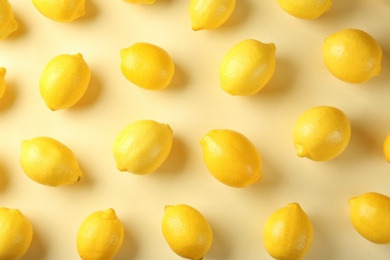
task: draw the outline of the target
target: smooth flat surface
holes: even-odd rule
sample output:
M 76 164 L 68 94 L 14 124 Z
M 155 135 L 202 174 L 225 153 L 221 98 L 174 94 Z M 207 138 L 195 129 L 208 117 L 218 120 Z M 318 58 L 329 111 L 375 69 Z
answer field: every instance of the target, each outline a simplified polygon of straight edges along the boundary
M 86 16 L 69 24 L 56 23 L 41 15 L 30 1 L 10 0 L 20 26 L 19 31 L 0 43 L 0 66 L 6 67 L 7 92 L 0 104 L 0 181 L 0 206 L 20 209 L 31 221 L 34 227 L 33 243 L 23 260 L 79 259 L 75 244 L 78 227 L 90 213 L 112 207 L 124 224 L 126 232 L 124 244 L 115 259 L 149 260 L 154 259 L 181 259 L 170 250 L 162 235 L 160 225 L 165 205 L 183 203 L 191 205 L 201 211 L 209 221 L 214 233 L 214 242 L 205 260 L 272 259 L 264 249 L 262 234 L 264 223 L 272 212 L 290 202 L 298 202 L 310 217 L 314 227 L 314 241 L 306 259 L 327 260 L 343 260 L 390 259 L 390 245 L 375 245 L 362 238 L 353 228 L 349 220 L 348 198 L 371 191 L 390 195 L 390 165 L 383 159 L 382 146 L 385 137 L 390 131 L 390 2 L 383 0 L 335 0 L 332 9 L 316 21 L 304 21 L 286 14 L 274 1 L 238 0 L 235 11 L 227 23 L 218 30 L 192 32 L 188 12 L 189 0 L 158 0 L 155 5 L 133 5 L 120 1 L 87 0 Z M 244 189 L 236 189 L 221 184 L 209 174 L 203 162 L 199 139 L 214 128 L 227 128 L 241 132 L 253 142 L 263 156 L 264 180 Z M 334 78 L 327 70 L 322 62 L 321 46 L 325 36 L 350 26 L 370 33 L 381 44 L 384 53 L 382 74 L 361 85 L 351 85 Z M 160 169 L 146 177 L 117 171 L 113 157 L 112 147 L 115 137 L 124 126 L 138 119 L 151 119 L 169 124 L 174 132 L 174 144 L 170 156 Z M 309 108 L 318 105 L 336 106 L 347 114 L 352 123 L 352 137 L 349 146 L 341 156 L 331 161 L 320 163 L 297 157 L 292 142 L 292 128 L 299 115 Z M 248 38 L 276 44 L 277 66 L 273 79 L 262 91 L 252 97 L 233 97 L 220 90 L 218 72 L 220 62 L 227 51 L 238 42 Z M 53 188 L 35 183 L 24 174 L 19 163 L 20 141 L 43 135 L 53 137 L 67 145 L 76 154 L 85 177 L 77 185 Z M 80 52 L 92 70 L 92 80 L 86 95 L 74 108 L 53 112 L 46 107 L 39 93 L 39 78 L 44 67 L 51 58 L 62 53 L 74 54 Z M 165 49 L 175 62 L 176 72 L 171 86 L 162 91 L 153 92 L 140 89 L 126 80 L 120 70 L 120 50 L 140 41 L 155 44 Z

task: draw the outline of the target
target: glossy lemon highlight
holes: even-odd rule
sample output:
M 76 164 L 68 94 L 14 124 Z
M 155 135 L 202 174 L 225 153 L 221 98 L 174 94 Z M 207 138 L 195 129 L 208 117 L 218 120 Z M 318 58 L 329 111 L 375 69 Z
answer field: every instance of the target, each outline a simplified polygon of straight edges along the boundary
M 374 243 L 379 244 L 386 244 L 390 243 L 390 197 L 376 192 L 369 192 L 349 199 L 350 213 L 350 219 L 354 227 L 361 236 Z
M 110 260 L 117 254 L 123 243 L 124 237 L 124 228 L 122 223 L 118 218 L 114 209 L 110 208 L 103 211 L 97 211 L 89 215 L 83 222 L 79 228 L 76 241 L 78 253 L 83 260 Z
M 330 9 L 332 5 L 332 0 L 303 0 L 305 1 L 299 0 L 276 0 L 282 9 L 291 15 L 303 19 L 315 19 L 319 17 Z
M 18 26 L 18 24 L 15 19 L 14 13 L 11 5 L 8 0 L 0 0 L 0 40 L 3 40 L 13 32 L 17 30 Z
M 210 131 L 204 136 L 202 137 L 200 142 L 203 152 L 203 158 L 206 166 L 212 175 L 221 182 L 231 187 L 242 188 L 257 182 L 262 178 L 262 169 L 261 171 L 262 162 L 260 154 L 252 142 L 246 137 L 240 133 L 229 129 L 216 129 Z
M 6 88 L 5 76 L 6 74 L 6 69 L 2 67 L 0 67 L 0 99 L 4 96 Z
M 206 218 L 196 209 L 188 205 L 182 204 L 177 205 L 169 205 L 165 207 L 162 223 L 162 233 L 171 250 L 181 257 L 193 260 L 201 260 L 208 252 L 212 244 L 212 239 L 213 237 L 212 230 Z
M 76 19 L 85 15 L 85 0 L 32 0 L 33 3 L 37 10 L 46 17 L 54 21 L 64 23 L 68 23 L 73 21 Z
M 132 4 L 154 4 L 155 2 L 155 0 L 123 0 L 126 2 Z
M 335 77 L 343 81 L 354 84 L 366 82 L 371 78 L 380 74 L 382 70 L 382 49 L 378 42 L 369 34 L 359 29 L 344 29 L 328 36 L 325 40 L 322 46 L 322 52 L 324 61 L 327 68 Z
M 306 214 L 298 203 L 291 203 L 286 206 L 275 211 L 267 220 L 264 229 L 263 235 L 265 247 L 267 251 L 273 258 L 283 260 L 295 260 L 302 259 L 307 253 L 311 246 L 313 238 L 313 229 L 311 221 L 307 214 Z

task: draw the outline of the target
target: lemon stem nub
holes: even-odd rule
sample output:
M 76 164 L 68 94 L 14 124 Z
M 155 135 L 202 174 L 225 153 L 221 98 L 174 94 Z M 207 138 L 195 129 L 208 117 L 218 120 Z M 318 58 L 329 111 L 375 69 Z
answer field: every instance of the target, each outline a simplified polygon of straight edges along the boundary
M 115 212 L 112 208 L 110 208 L 106 209 L 104 212 L 103 210 L 102 217 L 106 219 L 113 220 L 117 219 L 117 216 Z
M 306 157 L 308 156 L 308 152 L 307 151 L 302 145 L 298 145 L 296 148 L 297 154 L 299 157 Z

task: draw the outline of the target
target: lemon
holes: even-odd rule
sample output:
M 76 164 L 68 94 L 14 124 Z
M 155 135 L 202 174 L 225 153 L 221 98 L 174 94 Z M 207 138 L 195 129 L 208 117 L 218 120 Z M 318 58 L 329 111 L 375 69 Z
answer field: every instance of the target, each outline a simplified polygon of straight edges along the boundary
M 71 107 L 75 104 L 82 98 L 86 91 L 90 82 L 91 73 L 89 67 L 81 54 L 70 55 L 68 54 L 63 54 L 57 56 L 50 60 L 43 70 L 40 80 L 40 93 L 48 108 L 54 111 Z
M 386 244 L 390 243 L 390 197 L 379 193 L 373 192 L 369 192 L 359 196 L 350 198 L 349 200 L 350 212 L 350 218 L 353 225 L 359 234 L 368 240 L 374 243 L 381 244 Z
M 111 207 L 103 211 L 97 211 L 89 215 L 82 223 L 78 231 L 76 244 L 79 255 L 83 260 L 110 260 L 115 256 L 121 247 L 124 239 L 124 228 L 122 222 L 117 217 L 116 212 Z
M 381 59 L 382 61 L 382 49 L 378 42 L 369 34 L 359 29 L 344 29 L 328 36 L 323 43 L 322 48 L 323 59 L 328 70 L 337 78 L 343 81 L 356 84 L 366 82 L 371 78 L 380 74 L 382 70 Z
M 252 142 L 246 137 L 240 133 L 229 129 L 215 129 L 210 131 L 202 137 L 200 142 L 203 152 L 203 158 L 206 166 L 210 172 L 216 179 L 225 184 L 232 187 L 241 188 L 257 182 L 262 178 L 262 172 L 261 168 L 262 164 L 261 156 Z
M 252 39 L 248 39 L 238 43 L 232 48 L 228 52 L 224 57 L 220 66 L 220 72 L 219 70 L 221 88 L 228 93 L 232 95 L 242 95 L 240 96 L 252 95 L 258 92 L 267 84 L 274 74 L 276 61 L 275 54 L 276 48 L 273 43 L 265 43 Z
M 171 150 L 173 141 L 173 132 L 169 125 L 157 122 L 153 120 L 138 120 L 125 127 L 118 135 L 115 140 L 113 150 L 116 166 L 121 171 L 127 171 L 136 174 L 145 175 L 153 172 L 162 165 L 168 156 Z
M 212 244 L 212 239 L 213 237 L 212 230 L 206 218 L 197 209 L 185 204 L 180 204 L 176 205 L 165 205 L 162 223 L 162 232 L 165 239 L 172 251 L 181 257 L 193 260 L 201 260 L 208 252 Z
M 306 157 L 315 161 L 325 161 L 333 159 L 342 153 L 349 144 L 351 133 L 351 127 L 349 119 L 342 111 L 337 108 L 329 106 L 318 106 L 309 109 L 302 114 L 295 123 L 293 131 L 293 140 L 297 153 L 298 157 Z
M 15 260 L 21 258 L 27 251 L 30 246 L 32 240 L 33 234 L 33 228 L 31 223 L 26 216 L 21 213 L 19 209 L 12 209 L 0 207 L 0 259 L 9 260 Z
M 311 221 L 307 214 L 306 214 L 298 203 L 289 203 L 288 205 L 273 212 L 266 222 L 264 228 L 263 237 L 266 250 L 273 258 L 282 260 L 293 260 L 302 259 L 307 253 L 311 246 L 313 238 L 313 229 Z
M 30 140 L 26 140 L 22 142 L 21 149 L 20 162 L 23 169 L 27 176 L 33 180 L 41 184 L 51 186 L 59 186 L 77 183 L 82 178 L 82 173 L 79 167 L 77 159 L 73 152 L 66 146 L 60 142 L 50 137 L 37 137 Z
M 133 4 L 154 4 L 155 2 L 155 0 L 124 0 L 125 2 Z
M 201 30 L 210 30 L 215 29 L 219 27 L 226 22 L 233 12 L 236 4 L 236 0 L 191 0 L 190 2 L 189 11 L 192 29 L 196 31 Z
M 15 19 L 14 13 L 12 7 L 8 1 L 9 0 L 0 0 L 0 40 L 4 39 L 8 36 L 13 32 L 17 30 L 18 26 L 18 24 Z
M 383 144 L 383 153 L 386 160 L 390 163 L 390 134 L 388 134 L 385 139 L 384 143 Z
M 298 18 L 305 19 L 315 19 L 319 17 L 330 9 L 332 5 L 332 0 L 303 0 L 305 1 L 299 0 L 277 0 L 277 1 L 281 8 L 289 14 Z
M 80 17 L 85 15 L 85 0 L 32 0 L 33 3 L 37 10 L 46 17 L 54 21 L 63 23 L 67 23 L 71 22 Z
M 142 88 L 149 90 L 160 90 L 165 88 L 170 84 L 174 74 L 175 68 L 174 63 L 169 54 L 163 49 L 153 44 L 140 42 L 141 43 L 136 43 L 131 46 L 120 51 L 121 61 L 121 70 L 124 76 L 132 83 Z
M 0 67 L 0 100 L 3 97 L 6 89 L 6 85 L 5 80 L 6 69 L 2 67 Z

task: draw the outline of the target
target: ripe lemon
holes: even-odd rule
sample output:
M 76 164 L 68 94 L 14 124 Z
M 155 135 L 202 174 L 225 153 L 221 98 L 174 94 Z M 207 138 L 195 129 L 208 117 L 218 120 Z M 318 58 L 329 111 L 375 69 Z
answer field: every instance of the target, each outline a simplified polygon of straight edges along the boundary
M 201 260 L 207 253 L 211 247 L 213 234 L 212 235 L 212 230 L 206 218 L 196 209 L 188 205 L 182 204 L 177 205 L 169 205 L 165 207 L 162 223 L 162 233 L 171 250 L 181 257 L 193 260 Z
M 390 134 L 388 134 L 385 139 L 383 146 L 383 153 L 386 160 L 390 163 Z
M 319 17 L 324 13 L 330 9 L 332 5 L 332 0 L 303 0 L 305 1 L 299 0 L 277 0 L 277 1 L 281 8 L 289 14 L 298 18 L 305 19 L 315 19 Z
M 299 117 L 294 126 L 293 133 L 293 139 L 296 150 L 299 157 L 306 157 L 315 161 L 325 161 L 333 159 L 342 153 L 349 143 L 351 134 L 351 127 L 350 122 L 345 113 L 335 107 L 325 106 L 318 106 L 307 110 Z
M 121 171 L 127 171 L 136 174 L 142 175 L 151 173 L 161 166 L 170 153 L 173 141 L 173 132 L 169 125 L 157 122 L 153 120 L 138 120 L 128 125 L 120 132 L 115 140 L 113 150 L 116 166 Z
M 307 214 L 302 209 L 298 203 L 291 203 L 286 206 L 275 211 L 267 220 L 265 224 L 263 235 L 265 247 L 268 253 L 275 259 L 292 260 L 302 259 L 307 253 L 311 246 L 313 238 L 313 229 L 311 221 Z
M 27 251 L 30 246 L 32 240 L 33 234 L 33 228 L 31 223 L 26 216 L 25 216 L 17 209 L 12 209 L 1 207 L 0 210 L 0 259 L 15 260 L 21 258 Z
M 0 0 L 0 40 L 4 39 L 8 36 L 13 32 L 17 30 L 18 26 L 18 24 L 15 19 L 14 14 L 12 7 L 8 1 L 9 0 Z
M 91 73 L 89 67 L 81 54 L 70 55 L 68 54 L 62 54 L 51 59 L 44 69 L 40 79 L 40 93 L 48 108 L 54 111 L 71 107 L 75 104 L 82 98 L 86 91 L 90 82 Z
M 210 172 L 216 179 L 225 184 L 232 187 L 241 188 L 257 182 L 262 178 L 262 169 L 261 171 L 262 161 L 260 155 L 253 143 L 245 136 L 235 131 L 226 129 L 217 129 L 209 131 L 205 136 L 202 137 L 200 142 L 203 152 L 203 158 L 206 166 Z
M 190 18 L 192 26 L 192 29 L 196 31 L 201 30 L 210 30 L 215 29 L 219 27 L 226 22 L 233 12 L 236 4 L 236 0 L 191 0 L 189 10 Z
M 85 0 L 32 0 L 33 3 L 37 10 L 46 17 L 52 20 L 59 22 L 66 23 L 71 22 L 80 17 L 85 15 Z
M 41 184 L 51 186 L 59 186 L 77 183 L 82 178 L 82 173 L 79 167 L 76 156 L 74 154 L 69 148 L 60 142 L 52 138 L 46 137 L 37 137 L 30 140 L 26 140 L 22 142 L 21 149 L 20 162 L 23 169 L 27 176 L 33 180 Z
M 0 67 L 0 100 L 3 97 L 6 89 L 6 85 L 5 80 L 6 69 L 2 67 Z
M 84 220 L 79 229 L 77 236 L 77 241 L 76 241 L 78 253 L 83 260 L 110 260 L 115 256 L 121 247 L 124 239 L 124 228 L 122 222 L 117 217 L 115 211 L 111 208 L 103 211 L 97 211 L 91 214 Z
M 155 0 L 124 0 L 125 2 L 133 4 L 154 4 L 155 2 Z
M 382 49 L 378 42 L 370 35 L 362 30 L 354 29 L 345 29 L 332 34 L 326 38 L 322 46 L 322 52 L 324 61 L 327 68 L 336 78 L 349 83 L 361 83 L 365 82 L 371 78 L 380 74 L 382 70 L 381 59 L 382 61 Z
M 163 49 L 155 45 L 147 43 L 135 43 L 135 44 L 120 51 L 121 61 L 121 70 L 124 76 L 132 83 L 142 88 L 149 90 L 160 90 L 166 88 L 170 83 L 173 77 L 175 69 L 174 63 L 169 54 Z
M 350 213 L 350 218 L 353 225 L 359 234 L 368 240 L 374 243 L 381 244 L 385 244 L 390 243 L 390 197 L 384 195 L 379 193 L 373 192 L 369 192 L 356 197 L 354 197 L 349 199 Z
M 252 39 L 247 39 L 239 43 L 232 48 L 228 52 L 224 57 L 220 66 L 220 72 L 219 70 L 221 88 L 228 93 L 232 95 L 242 95 L 240 96 L 252 95 L 258 92 L 267 84 L 274 74 L 276 61 L 275 54 L 276 49 L 274 43 L 265 43 Z

